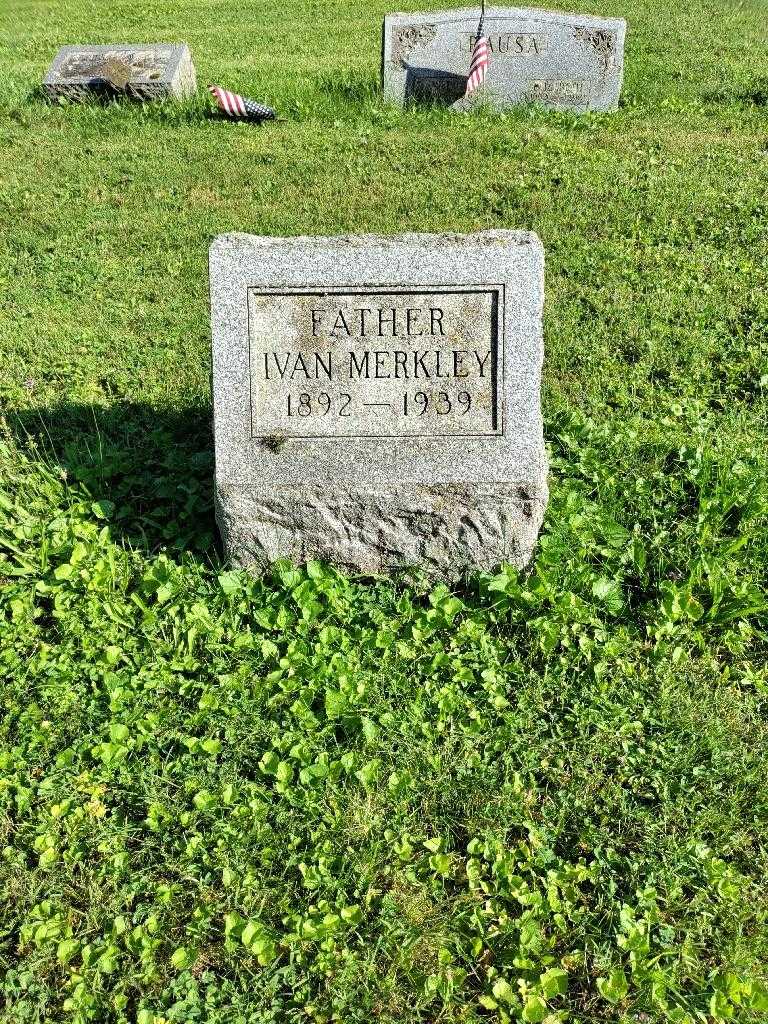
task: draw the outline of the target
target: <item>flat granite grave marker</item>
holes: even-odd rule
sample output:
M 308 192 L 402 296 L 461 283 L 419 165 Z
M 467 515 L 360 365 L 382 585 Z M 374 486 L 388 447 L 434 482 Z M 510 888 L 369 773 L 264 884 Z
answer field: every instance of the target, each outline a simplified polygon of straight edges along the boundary
M 43 82 L 43 90 L 50 99 L 66 98 L 77 101 L 96 95 L 125 94 L 140 100 L 147 100 L 167 98 L 182 99 L 195 94 L 196 88 L 196 75 L 189 48 L 186 44 L 153 43 L 144 45 L 128 45 L 66 46 L 59 50 L 47 72 Z
M 485 30 L 489 51 L 489 68 L 485 84 L 469 102 L 463 99 L 471 56 L 478 30 L 479 7 L 414 14 L 391 14 L 384 19 L 382 74 L 384 98 L 403 105 L 408 99 L 425 99 L 452 104 L 461 109 L 483 100 L 501 108 L 535 101 L 549 108 L 579 112 L 617 109 L 623 74 L 623 50 L 627 23 L 623 20 L 526 8 L 498 7 L 486 11 Z
M 415 564 L 448 580 L 473 567 L 489 569 L 504 561 L 523 566 L 532 555 L 547 500 L 546 465 L 540 407 L 540 379 L 542 360 L 543 249 L 537 236 L 528 232 L 491 231 L 468 235 L 419 235 L 281 239 L 232 234 L 215 238 L 210 252 L 217 517 L 228 554 L 239 563 L 263 568 L 280 557 L 299 562 L 318 557 L 355 571 L 378 574 Z

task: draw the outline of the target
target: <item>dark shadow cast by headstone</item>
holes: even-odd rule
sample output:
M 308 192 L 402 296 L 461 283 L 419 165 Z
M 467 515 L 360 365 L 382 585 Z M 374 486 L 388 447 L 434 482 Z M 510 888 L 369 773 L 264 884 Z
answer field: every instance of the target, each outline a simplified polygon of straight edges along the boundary
M 277 116 L 262 117 L 232 116 L 226 114 L 219 110 L 212 109 L 208 109 L 203 112 L 202 117 L 205 121 L 234 124 L 248 124 L 258 126 L 266 124 L 273 124 L 286 120 Z
M 117 89 L 107 82 L 97 83 L 92 87 L 83 88 L 78 92 L 73 89 L 69 94 L 55 97 L 49 95 L 42 86 L 38 86 L 31 92 L 30 97 L 54 106 L 61 105 L 78 105 L 106 106 L 117 103 L 133 104 L 137 98 L 130 95 L 123 89 Z
M 39 102 L 49 106 L 88 108 L 107 114 L 126 113 L 162 124 L 178 125 L 199 123 L 211 116 L 218 119 L 208 106 L 207 99 L 200 94 L 181 100 L 173 100 L 166 97 L 152 97 L 137 103 L 136 98 L 119 91 L 86 92 L 77 100 L 67 96 L 50 97 L 41 86 L 37 86 L 24 97 L 24 103 Z M 28 126 L 30 114 L 21 107 L 11 111 L 9 117 Z M 125 132 L 125 122 L 115 116 L 113 123 L 114 131 L 120 133 Z M 101 122 L 103 131 L 107 131 L 110 122 L 108 118 Z
M 6 415 L 7 426 L 22 446 L 35 445 L 35 456 L 58 465 L 69 481 L 79 481 L 93 500 L 113 502 L 112 529 L 131 546 L 149 553 L 163 548 L 178 552 L 189 551 L 215 558 L 219 545 L 213 510 L 213 443 L 210 408 L 201 406 L 175 412 L 139 403 L 123 403 L 107 407 L 83 404 L 67 403 Z
M 740 95 L 742 102 L 749 103 L 755 106 L 762 107 L 768 107 L 768 78 L 762 78 L 755 83 L 753 87 L 742 92 Z
M 428 68 L 408 66 L 406 77 L 405 95 L 406 101 L 419 104 L 426 104 L 442 106 L 450 106 L 465 95 L 467 80 L 467 76 Z
M 746 106 L 753 106 L 761 108 L 768 108 L 768 77 L 760 77 L 746 87 L 737 89 L 727 87 L 710 90 L 704 97 L 706 101 L 716 103 L 736 103 Z

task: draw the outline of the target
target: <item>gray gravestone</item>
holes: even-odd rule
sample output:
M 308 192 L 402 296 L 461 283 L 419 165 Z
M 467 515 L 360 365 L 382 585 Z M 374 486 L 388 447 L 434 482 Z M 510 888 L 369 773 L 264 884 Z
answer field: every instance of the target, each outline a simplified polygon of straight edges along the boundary
M 318 557 L 355 571 L 376 574 L 414 564 L 449 580 L 471 567 L 492 568 L 504 560 L 522 567 L 531 557 L 547 501 L 546 464 L 540 408 L 540 381 L 542 358 L 543 251 L 538 236 L 528 232 L 491 231 L 468 235 L 415 235 L 277 239 L 235 234 L 217 237 L 210 252 L 217 517 L 228 554 L 238 562 L 262 568 L 281 556 L 297 562 Z
M 95 95 L 122 93 L 143 100 L 167 98 L 183 99 L 196 93 L 196 74 L 189 49 L 186 44 L 159 44 L 140 45 L 65 46 L 57 53 L 43 81 L 43 90 L 50 99 L 62 97 L 72 100 L 79 100 Z
M 536 102 L 551 108 L 579 112 L 617 109 L 623 74 L 623 49 L 627 22 L 623 20 L 524 8 L 488 8 L 484 24 L 489 48 L 489 69 L 484 86 L 475 94 L 474 101 L 483 99 L 499 107 Z M 382 75 L 384 98 L 402 104 L 409 99 L 428 99 L 457 105 L 459 110 L 468 105 L 463 96 L 479 21 L 479 6 L 457 10 L 388 15 L 384 21 Z

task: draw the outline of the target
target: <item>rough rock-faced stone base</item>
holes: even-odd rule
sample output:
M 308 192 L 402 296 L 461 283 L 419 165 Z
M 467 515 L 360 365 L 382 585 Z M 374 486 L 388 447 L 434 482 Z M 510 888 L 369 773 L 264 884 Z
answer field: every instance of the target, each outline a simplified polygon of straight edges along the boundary
M 380 575 L 415 565 L 444 579 L 457 579 L 470 569 L 491 570 L 504 561 L 522 568 L 531 558 L 547 502 L 546 477 L 524 484 L 402 486 L 382 489 L 274 488 L 269 487 L 253 492 L 217 487 L 217 518 L 227 552 L 240 564 L 263 570 L 280 557 L 298 563 L 317 558 L 358 573 Z

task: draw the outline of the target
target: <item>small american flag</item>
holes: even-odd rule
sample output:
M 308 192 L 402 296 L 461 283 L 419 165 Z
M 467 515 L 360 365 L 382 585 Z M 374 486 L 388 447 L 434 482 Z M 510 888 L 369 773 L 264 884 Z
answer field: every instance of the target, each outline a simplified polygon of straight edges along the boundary
M 213 96 L 219 109 L 228 117 L 236 119 L 261 120 L 270 120 L 275 118 L 275 112 L 272 108 L 214 85 L 209 85 L 208 89 Z
M 489 66 L 489 53 L 488 42 L 484 30 L 484 18 L 481 16 L 472 55 L 466 88 L 465 97 L 470 96 L 484 83 Z

